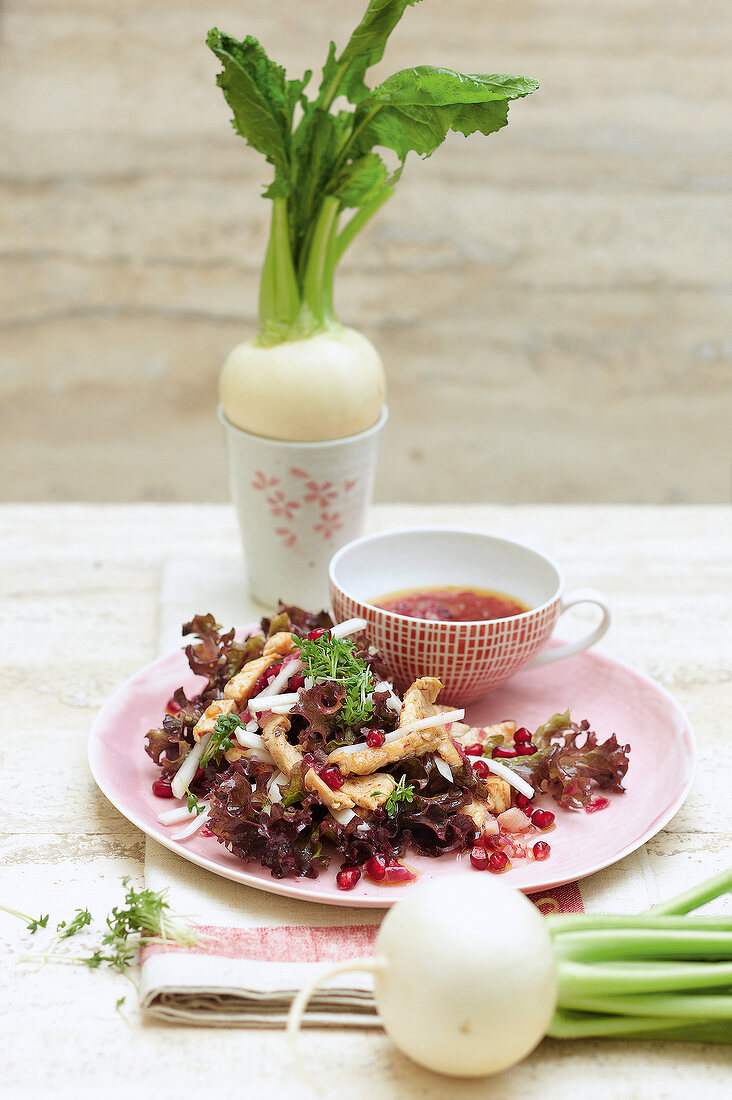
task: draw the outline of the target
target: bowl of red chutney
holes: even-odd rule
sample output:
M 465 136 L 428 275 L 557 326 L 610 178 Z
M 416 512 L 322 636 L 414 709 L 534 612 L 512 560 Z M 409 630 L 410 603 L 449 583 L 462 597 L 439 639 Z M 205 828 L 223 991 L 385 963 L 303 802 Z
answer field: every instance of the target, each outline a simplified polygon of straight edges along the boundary
M 395 686 L 401 691 L 421 676 L 437 676 L 443 684 L 440 700 L 460 706 L 482 697 L 522 669 L 567 657 L 597 642 L 610 625 L 610 611 L 603 595 L 592 588 L 565 593 L 562 571 L 552 557 L 526 543 L 483 531 L 446 527 L 397 528 L 360 538 L 345 545 L 331 559 L 329 570 L 331 605 L 336 622 L 359 616 L 367 621 L 366 633 L 394 673 Z M 582 602 L 594 603 L 602 610 L 601 622 L 582 638 L 564 645 L 547 647 L 560 615 L 569 607 Z

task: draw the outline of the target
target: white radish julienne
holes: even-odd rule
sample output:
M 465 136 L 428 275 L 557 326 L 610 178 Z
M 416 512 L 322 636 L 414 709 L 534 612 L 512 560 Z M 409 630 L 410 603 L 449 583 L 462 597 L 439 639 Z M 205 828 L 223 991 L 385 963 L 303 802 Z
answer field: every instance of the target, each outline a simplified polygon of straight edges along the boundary
M 386 743 L 397 739 L 403 735 L 412 732 L 430 728 L 440 725 L 448 725 L 453 722 L 458 721 L 463 719 L 465 715 L 465 709 L 454 710 L 441 712 L 440 714 L 430 716 L 407 723 L 399 727 L 394 731 L 386 735 Z
M 203 811 L 195 816 L 196 817 L 179 832 L 172 835 L 172 839 L 177 840 L 186 839 L 196 833 L 201 828 L 208 818 L 210 814 L 210 809 L 208 803 L 198 803 L 204 807 Z
M 386 692 L 388 693 L 385 704 L 391 710 L 398 714 L 400 713 L 402 704 L 398 696 L 395 692 L 392 685 L 387 681 L 379 681 L 374 688 L 374 693 L 379 692 L 379 693 Z
M 438 755 L 435 755 L 434 762 L 436 768 L 448 782 L 453 782 L 453 774 L 449 764 Z
M 242 748 L 253 749 L 264 749 L 264 741 L 260 734 L 251 732 L 246 728 L 240 728 L 235 731 L 235 737 L 238 743 Z
M 184 796 L 198 769 L 200 759 L 211 737 L 210 731 L 202 736 L 200 742 L 190 750 L 171 782 L 171 791 L 175 797 L 180 798 Z
M 247 758 L 256 761 L 274 766 L 275 762 L 273 758 L 266 749 L 249 749 L 247 752 Z
M 248 706 L 251 711 L 256 712 L 268 710 L 273 710 L 275 705 L 279 706 L 288 705 L 294 706 L 298 700 L 298 694 L 295 692 L 274 696 L 270 695 L 266 696 L 262 694 L 248 701 Z
M 297 658 L 286 662 L 270 683 L 263 690 L 258 697 L 259 698 L 278 695 L 282 689 L 293 676 L 301 670 L 302 666 L 301 661 Z
M 527 782 L 517 775 L 508 767 L 493 759 L 487 758 L 483 758 L 485 763 L 491 772 L 503 779 L 530 800 L 536 792 Z
M 179 824 L 183 822 L 188 821 L 194 816 L 194 812 L 188 810 L 187 805 L 183 805 L 159 814 L 157 819 L 159 823 L 168 826 Z
M 461 720 L 465 714 L 464 709 L 458 709 L 419 719 L 399 727 L 385 735 L 384 745 L 390 743 L 411 732 L 427 729 Z M 369 747 L 365 742 L 342 747 L 337 751 L 349 754 L 365 750 Z
M 282 797 L 280 788 L 283 784 L 287 784 L 288 780 L 286 776 L 281 772 L 276 772 L 269 781 L 266 788 L 267 796 L 272 804 L 278 803 L 282 801 Z
M 356 815 L 352 809 L 347 808 L 342 810 L 330 810 L 331 815 L 343 826 L 347 825 Z
M 362 618 L 352 618 L 343 621 L 330 628 L 328 632 L 332 637 L 341 639 L 364 630 L 368 625 L 366 620 Z
M 544 1037 L 556 1008 L 558 988 L 552 939 L 541 913 L 522 893 L 494 878 L 456 874 L 416 884 L 387 914 L 378 932 L 373 959 L 349 960 L 328 969 L 297 995 L 289 1013 L 288 1032 L 294 1044 L 304 1011 L 315 990 L 334 976 L 352 971 L 368 971 L 374 973 L 376 1006 L 387 1034 L 404 1053 L 423 1066 L 436 1072 L 461 1077 L 473 1077 L 501 1072 L 527 1056 Z M 465 936 L 465 927 L 482 929 L 480 936 Z

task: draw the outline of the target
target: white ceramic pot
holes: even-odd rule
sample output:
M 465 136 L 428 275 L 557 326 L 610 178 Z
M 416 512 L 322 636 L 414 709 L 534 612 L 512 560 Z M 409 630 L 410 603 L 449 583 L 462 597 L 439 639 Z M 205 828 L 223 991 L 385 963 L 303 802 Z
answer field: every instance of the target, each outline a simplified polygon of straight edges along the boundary
M 348 437 L 316 442 L 288 442 L 255 435 L 231 424 L 219 406 L 218 415 L 224 429 L 232 499 L 236 508 L 252 597 L 271 609 L 279 599 L 314 611 L 329 607 L 328 562 L 336 550 L 361 534 L 372 493 L 380 438 L 389 413 L 384 405 L 379 421 L 366 431 Z

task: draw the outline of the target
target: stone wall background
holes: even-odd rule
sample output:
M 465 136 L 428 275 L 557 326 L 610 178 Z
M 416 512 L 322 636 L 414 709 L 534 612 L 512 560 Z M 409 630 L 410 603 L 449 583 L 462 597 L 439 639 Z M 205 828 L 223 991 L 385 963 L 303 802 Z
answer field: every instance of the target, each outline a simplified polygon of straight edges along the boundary
M 519 72 L 542 79 L 542 91 L 512 108 L 510 126 L 491 138 L 454 138 L 425 163 L 411 156 L 396 194 L 342 264 L 337 301 L 340 316 L 375 341 L 387 365 L 391 414 L 375 496 L 382 501 L 729 501 L 732 461 L 732 110 L 732 21 L 726 0 L 426 0 L 404 17 L 375 76 L 425 61 L 467 71 Z M 258 198 L 268 166 L 233 133 L 204 37 L 212 24 L 240 37 L 252 32 L 293 76 L 321 66 L 331 36 L 341 46 L 366 5 L 358 0 L 3 0 L 0 20 L 0 500 L 224 500 L 228 496 L 215 402 L 217 370 L 228 348 L 252 332 L 269 205 Z

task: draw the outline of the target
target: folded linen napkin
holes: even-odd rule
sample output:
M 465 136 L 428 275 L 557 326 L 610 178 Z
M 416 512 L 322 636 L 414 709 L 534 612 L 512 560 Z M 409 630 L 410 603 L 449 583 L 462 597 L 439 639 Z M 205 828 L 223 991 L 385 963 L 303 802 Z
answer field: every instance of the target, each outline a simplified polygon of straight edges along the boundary
M 328 962 L 371 955 L 376 933 L 385 911 L 322 905 L 279 896 L 224 879 L 190 863 L 148 838 L 145 862 L 145 885 L 156 891 L 167 889 L 174 912 L 194 918 L 203 940 L 197 947 L 149 946 L 143 950 L 140 986 L 141 1007 L 151 1016 L 191 1025 L 242 1027 L 283 1027 L 294 995 Z M 170 561 L 163 576 L 159 638 L 161 654 L 181 645 L 180 624 L 198 612 L 212 612 L 222 624 L 247 624 L 265 612 L 247 599 L 238 561 L 187 558 Z M 658 900 L 654 877 L 644 849 L 589 879 L 535 895 L 533 899 L 543 912 L 615 911 L 632 912 L 647 908 Z M 305 1025 L 328 1027 L 380 1027 L 374 1003 L 372 976 L 364 972 L 336 977 L 314 995 L 304 1019 Z

